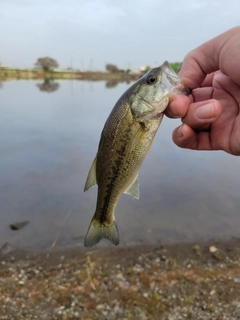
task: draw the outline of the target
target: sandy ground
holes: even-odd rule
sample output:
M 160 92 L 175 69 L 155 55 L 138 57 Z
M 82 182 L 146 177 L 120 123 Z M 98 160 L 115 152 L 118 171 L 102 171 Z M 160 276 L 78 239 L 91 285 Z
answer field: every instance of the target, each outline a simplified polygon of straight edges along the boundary
M 184 319 L 199 320 L 204 319 L 233 320 L 240 319 L 240 238 L 223 241 L 212 241 L 202 244 L 188 244 L 148 245 L 120 248 L 95 248 L 91 250 L 76 247 L 39 253 L 27 252 L 17 250 L 9 252 L 3 248 L 0 252 L 0 319 L 95 319 L 117 320 L 124 319 L 166 319 L 171 320 Z

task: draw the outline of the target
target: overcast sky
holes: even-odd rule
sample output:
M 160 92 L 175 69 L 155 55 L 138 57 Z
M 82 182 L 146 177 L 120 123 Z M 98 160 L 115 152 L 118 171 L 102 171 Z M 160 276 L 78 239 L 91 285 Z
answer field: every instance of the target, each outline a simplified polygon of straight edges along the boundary
M 211 38 L 235 26 L 240 25 L 240 0 L 157 0 L 140 0 L 136 1 L 126 0 L 38 0 L 0 0 L 0 62 L 4 65 L 15 67 L 33 67 L 38 57 L 49 56 L 55 58 L 59 63 L 61 68 L 71 67 L 81 69 L 103 70 L 106 63 L 112 63 L 123 69 L 129 68 L 134 69 L 144 65 L 156 66 L 167 60 L 171 62 L 182 61 L 188 51 Z

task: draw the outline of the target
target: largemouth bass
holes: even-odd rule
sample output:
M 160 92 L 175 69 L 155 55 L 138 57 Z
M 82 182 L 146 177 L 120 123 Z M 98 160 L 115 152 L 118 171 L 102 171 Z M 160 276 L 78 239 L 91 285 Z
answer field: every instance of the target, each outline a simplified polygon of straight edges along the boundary
M 119 235 L 114 213 L 116 205 L 122 193 L 126 193 L 138 199 L 139 195 L 138 171 L 151 146 L 153 140 L 163 118 L 163 112 L 166 108 L 172 95 L 181 93 L 188 94 L 188 89 L 182 85 L 177 75 L 171 68 L 167 61 L 159 67 L 150 70 L 135 83 L 120 97 L 109 116 L 104 126 L 101 136 L 97 154 L 89 171 L 84 190 L 85 191 L 97 184 L 98 186 L 98 195 L 97 199 L 96 210 L 89 227 L 84 244 L 87 248 L 95 245 L 102 239 L 108 239 L 115 245 L 119 245 Z

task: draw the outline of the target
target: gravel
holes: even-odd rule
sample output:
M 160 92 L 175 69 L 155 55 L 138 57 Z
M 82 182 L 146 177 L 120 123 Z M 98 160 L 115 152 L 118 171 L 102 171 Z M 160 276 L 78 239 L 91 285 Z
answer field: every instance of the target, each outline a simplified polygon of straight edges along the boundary
M 41 253 L 11 252 L 0 255 L 0 320 L 7 319 L 40 319 L 63 320 L 72 319 L 125 320 L 129 319 L 150 320 L 178 320 L 182 319 L 201 320 L 207 319 L 226 320 L 235 320 L 240 319 L 240 242 L 238 238 L 226 241 L 203 244 L 181 244 L 146 246 L 136 247 L 87 250 L 77 248 L 67 249 L 49 254 Z M 210 246 L 216 247 L 213 251 Z

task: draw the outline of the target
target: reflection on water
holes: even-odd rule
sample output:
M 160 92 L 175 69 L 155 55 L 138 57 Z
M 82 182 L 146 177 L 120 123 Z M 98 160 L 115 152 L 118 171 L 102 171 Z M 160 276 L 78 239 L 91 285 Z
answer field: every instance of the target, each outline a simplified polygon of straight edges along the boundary
M 124 82 L 116 79 L 114 79 L 112 80 L 106 81 L 105 86 L 107 88 L 115 88 L 119 83 Z M 130 81 L 123 81 L 127 84 L 130 84 Z
M 106 88 L 115 88 L 119 83 L 119 81 L 117 80 L 110 80 L 106 82 L 105 85 Z
M 13 81 L 4 83 L 4 89 L 0 93 L 1 104 L 0 109 L 0 210 L 1 214 L 0 233 L 0 246 L 6 242 L 12 245 L 27 248 L 48 248 L 60 234 L 57 245 L 74 244 L 83 245 L 83 240 L 95 209 L 97 187 L 83 193 L 86 176 L 96 153 L 102 127 L 115 102 L 130 85 L 121 82 L 113 90 L 108 90 L 103 82 L 60 81 L 60 89 L 51 95 L 47 95 L 38 90 L 35 81 Z M 144 242 L 169 241 L 197 241 L 214 237 L 238 236 L 240 224 L 239 213 L 240 200 L 239 196 L 240 180 L 236 172 L 239 172 L 239 158 L 219 152 L 197 152 L 177 148 L 172 142 L 171 137 L 172 131 L 181 121 L 164 118 L 149 154 L 145 160 L 139 174 L 140 188 L 140 199 L 136 200 L 126 194 L 122 196 L 116 208 L 116 218 L 119 228 L 121 245 Z M 14 222 L 31 221 L 28 225 L 18 231 L 12 231 L 9 226 Z M 99 246 L 111 245 L 104 241 Z
M 35 85 L 41 90 L 39 91 L 42 91 L 50 93 L 55 91 L 59 89 L 59 83 L 55 82 L 54 81 L 49 79 L 45 79 L 43 83 L 39 83 Z

